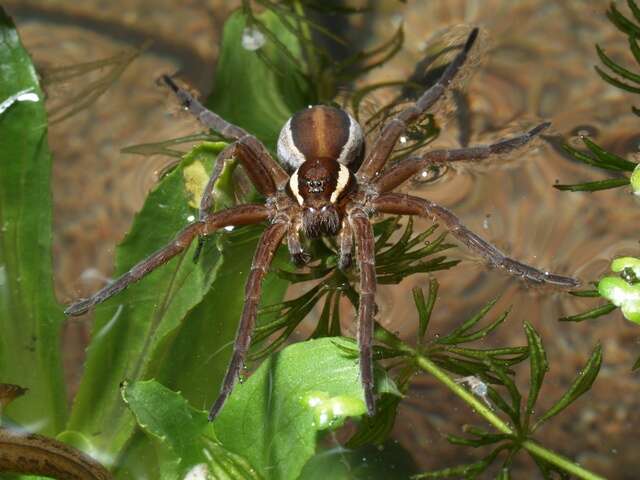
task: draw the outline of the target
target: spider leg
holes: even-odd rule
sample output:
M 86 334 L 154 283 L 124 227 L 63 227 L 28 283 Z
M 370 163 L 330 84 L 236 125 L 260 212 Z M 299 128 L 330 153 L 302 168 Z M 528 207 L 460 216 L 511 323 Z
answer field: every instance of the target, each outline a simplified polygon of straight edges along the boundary
M 383 193 L 372 202 L 377 212 L 384 213 L 414 215 L 436 219 L 443 222 L 450 232 L 470 249 L 484 258 L 490 264 L 502 269 L 515 276 L 519 276 L 536 283 L 553 285 L 564 288 L 574 288 L 580 285 L 580 281 L 574 278 L 555 274 L 537 269 L 506 256 L 499 250 L 463 225 L 459 219 L 449 210 L 433 202 L 409 195 L 394 193 Z
M 233 353 L 218 396 L 209 413 L 209 420 L 214 421 L 230 394 L 242 368 L 245 357 L 250 345 L 251 337 L 255 324 L 261 293 L 262 283 L 275 252 L 290 227 L 288 222 L 271 224 L 262 235 L 252 262 L 251 270 L 245 288 L 246 298 L 234 345 Z
M 256 137 L 251 135 L 241 128 L 225 120 L 215 113 L 206 108 L 188 92 L 180 87 L 167 75 L 163 75 L 162 80 L 176 94 L 182 105 L 206 127 L 218 133 L 226 139 L 239 142 L 252 152 L 253 158 L 252 163 L 261 165 L 253 174 L 256 178 L 266 171 L 271 180 L 279 188 L 284 187 L 289 178 L 285 170 L 273 159 L 264 146 Z M 256 179 L 252 177 L 254 184 Z M 257 189 L 261 188 L 256 184 Z
M 357 177 L 360 182 L 374 178 L 387 161 L 399 137 L 406 129 L 408 125 L 414 122 L 424 114 L 444 93 L 464 62 L 478 35 L 478 29 L 474 28 L 469 35 L 462 49 L 448 66 L 435 84 L 431 87 L 413 104 L 394 117 L 384 126 L 380 135 L 369 152 L 357 173 Z
M 342 270 L 347 270 L 351 266 L 352 262 L 353 238 L 353 231 L 350 222 L 346 219 L 342 221 L 342 226 L 339 237 L 340 243 L 340 255 L 338 263 L 338 267 Z
M 298 228 L 292 224 L 289 228 L 287 235 L 287 244 L 293 263 L 298 267 L 302 267 L 308 263 L 311 259 L 311 256 L 305 252 L 300 241 L 300 238 Z
M 96 305 L 117 294 L 131 284 L 139 280 L 183 251 L 188 248 L 194 238 L 199 235 L 205 235 L 226 226 L 238 226 L 262 222 L 269 218 L 269 210 L 263 205 L 252 204 L 233 207 L 207 216 L 204 221 L 193 222 L 188 225 L 168 244 L 134 266 L 114 281 L 91 296 L 74 303 L 67 307 L 64 313 L 70 316 L 75 316 L 83 314 Z
M 226 163 L 233 158 L 237 158 L 244 167 L 246 173 L 250 180 L 259 192 L 264 196 L 268 198 L 272 197 L 278 192 L 269 170 L 264 165 L 263 158 L 256 155 L 254 149 L 249 147 L 246 142 L 251 140 L 252 137 L 246 137 L 232 143 L 223 149 L 218 155 L 212 172 L 200 201 L 199 212 L 199 218 L 202 222 L 207 217 L 213 205 L 214 197 L 214 186 Z M 197 262 L 200 254 L 204 245 L 204 236 L 199 236 L 198 241 L 198 245 L 194 253 L 194 262 Z M 260 148 L 260 144 L 257 142 L 256 148 Z
M 374 325 L 376 281 L 375 262 L 375 247 L 373 230 L 367 214 L 363 209 L 355 208 L 349 214 L 349 220 L 352 226 L 357 246 L 357 253 L 360 269 L 360 292 L 358 314 L 358 325 L 357 338 L 359 347 L 360 373 L 368 415 L 372 416 L 375 412 L 374 379 L 372 346 Z
M 537 135 L 550 126 L 550 122 L 544 122 L 527 132 L 517 136 L 491 144 L 458 149 L 429 151 L 422 155 L 409 157 L 393 165 L 371 182 L 379 193 L 391 191 L 424 168 L 432 164 L 469 160 L 483 160 L 489 158 L 493 155 L 508 153 L 525 145 Z

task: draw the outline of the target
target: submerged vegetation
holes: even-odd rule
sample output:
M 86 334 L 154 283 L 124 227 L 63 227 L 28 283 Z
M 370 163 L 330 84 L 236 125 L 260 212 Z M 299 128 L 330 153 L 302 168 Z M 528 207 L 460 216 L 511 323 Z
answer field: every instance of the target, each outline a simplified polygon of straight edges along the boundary
M 66 407 L 59 348 L 62 309 L 53 297 L 51 263 L 50 154 L 47 147 L 44 99 L 38 77 L 10 19 L 0 9 L 0 61 L 9 73 L 0 80 L 0 101 L 28 90 L 37 100 L 15 101 L 0 112 L 0 151 L 4 152 L 0 180 L 0 381 L 29 389 L 13 401 L 18 387 L 1 390 L 2 422 L 0 441 L 27 456 L 7 432 L 38 427 L 43 458 L 68 471 L 88 464 L 83 478 L 108 478 L 108 473 L 79 452 L 93 456 L 117 478 L 304 479 L 317 478 L 474 478 L 487 472 L 506 480 L 517 454 L 528 453 L 544 478 L 602 478 L 546 447 L 539 430 L 588 392 L 600 371 L 602 348 L 597 344 L 565 393 L 546 409 L 536 406 L 550 368 L 541 336 L 530 323 L 523 324 L 526 345 L 491 346 L 484 340 L 506 324 L 509 312 L 493 313 L 497 298 L 466 320 L 451 319 L 451 331 L 432 335 L 428 327 L 439 296 L 436 272 L 461 266 L 445 255 L 453 247 L 435 225 L 421 233 L 391 217 L 375 224 L 377 279 L 380 284 L 396 284 L 411 275 L 430 274 L 429 289 L 414 288 L 416 336 L 410 343 L 376 323 L 376 390 L 380 400 L 376 416 L 367 417 L 358 371 L 356 342 L 343 336 L 342 303 L 358 304 L 355 278 L 337 268 L 336 244 L 319 240 L 308 246 L 315 261 L 305 270 L 293 270 L 284 248 L 279 251 L 264 286 L 260 314 L 250 354 L 257 367 L 234 391 L 220 417 L 210 424 L 203 408 L 211 402 L 224 374 L 244 299 L 244 285 L 260 229 L 251 227 L 218 233 L 207 240 L 198 264 L 191 262 L 196 246 L 96 309 L 82 382 L 70 409 Z M 288 2 L 260 0 L 244 3 L 226 22 L 209 108 L 251 132 L 273 150 L 280 127 L 292 113 L 310 104 L 338 102 L 351 108 L 370 132 L 433 80 L 459 46 L 452 45 L 422 60 L 409 81 L 386 82 L 339 95 L 365 72 L 384 64 L 403 47 L 402 27 L 379 46 L 361 53 L 341 55 L 350 41 L 328 29 L 318 18 L 363 13 L 313 0 Z M 225 142 L 207 132 L 125 149 L 130 153 L 171 155 L 178 161 L 149 195 L 116 253 L 116 276 L 168 241 L 198 212 L 192 201 Z M 464 435 L 448 435 L 449 443 L 469 449 L 475 461 L 432 472 L 418 472 L 405 450 L 388 442 L 398 409 L 417 373 L 430 375 L 477 414 L 484 424 L 463 426 Z M 638 259 L 625 259 L 611 265 L 619 277 L 606 277 L 595 289 L 572 293 L 581 296 L 603 296 L 608 302 L 590 312 L 563 319 L 576 321 L 597 317 L 620 306 L 628 320 L 639 322 Z M 577 160 L 616 173 L 617 177 L 590 184 L 555 187 L 570 190 L 595 190 L 633 183 L 634 163 L 608 153 L 585 137 L 586 152 L 566 147 Z M 242 169 L 231 161 L 216 183 L 216 210 L 258 195 L 241 186 Z M 430 143 L 440 133 L 437 121 L 428 114 L 409 134 L 394 156 L 399 159 Z M 609 18 L 627 34 L 635 59 L 640 29 L 612 6 Z M 363 100 L 378 88 L 393 88 L 401 92 L 388 104 L 366 113 Z M 306 340 L 284 346 L 311 311 L 319 311 L 317 323 Z M 45 475 L 49 472 L 0 460 L 0 471 Z M 636 78 L 598 50 L 604 65 L 630 82 Z M 337 448 L 326 448 L 338 432 L 351 437 Z M 529 382 L 520 380 L 517 365 L 528 363 Z M 80 107 L 56 112 L 57 121 L 75 113 Z M 284 301 L 285 291 L 295 283 L 297 295 Z M 622 83 L 600 69 L 598 74 L 615 85 Z M 118 68 L 133 57 L 111 58 Z M 117 72 L 91 88 L 102 89 Z M 202 141 L 188 152 L 177 147 Z M 629 1 L 637 21 L 640 13 Z

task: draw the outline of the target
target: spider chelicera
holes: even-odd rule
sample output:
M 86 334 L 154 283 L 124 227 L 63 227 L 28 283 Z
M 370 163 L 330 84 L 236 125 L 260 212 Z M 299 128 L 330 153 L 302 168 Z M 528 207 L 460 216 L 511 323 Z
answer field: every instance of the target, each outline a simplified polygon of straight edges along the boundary
M 175 93 L 183 105 L 204 125 L 232 142 L 219 155 L 201 201 L 199 219 L 189 224 L 167 245 L 140 262 L 117 279 L 94 294 L 69 306 L 66 315 L 80 315 L 119 292 L 185 250 L 196 237 L 202 238 L 226 226 L 241 226 L 265 222 L 267 226 L 257 246 L 246 286 L 246 299 L 236 336 L 232 356 L 219 394 L 210 411 L 210 421 L 217 416 L 233 388 L 250 345 L 261 294 L 261 285 L 276 250 L 285 238 L 294 263 L 301 267 L 311 259 L 303 250 L 300 237 L 339 236 L 340 253 L 339 268 L 346 269 L 351 265 L 354 238 L 360 275 L 357 342 L 359 346 L 360 375 L 368 414 L 373 415 L 375 411 L 372 352 L 376 283 L 374 237 L 370 218 L 376 214 L 415 215 L 439 220 L 460 241 L 492 265 L 533 282 L 569 288 L 579 285 L 576 279 L 542 271 L 507 257 L 495 247 L 465 227 L 451 211 L 431 201 L 391 191 L 429 165 L 462 160 L 479 160 L 518 149 L 550 125 L 546 122 L 521 135 L 488 145 L 448 150 L 434 150 L 407 158 L 383 170 L 396 143 L 408 126 L 422 117 L 444 93 L 465 61 L 479 31 L 474 29 L 459 52 L 443 73 L 440 79 L 413 104 L 390 119 L 366 153 L 361 126 L 344 110 L 326 106 L 313 106 L 294 114 L 282 128 L 277 144 L 278 164 L 257 138 L 208 110 L 166 75 L 161 78 Z M 211 213 L 213 186 L 226 160 L 237 158 L 255 187 L 266 199 L 264 204 L 244 204 Z

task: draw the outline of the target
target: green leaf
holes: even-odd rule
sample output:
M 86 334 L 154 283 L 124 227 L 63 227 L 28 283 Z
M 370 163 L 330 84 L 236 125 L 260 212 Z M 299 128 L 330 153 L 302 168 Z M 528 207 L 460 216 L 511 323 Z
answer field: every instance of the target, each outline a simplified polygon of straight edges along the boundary
M 488 456 L 481 460 L 470 464 L 461 465 L 430 472 L 427 472 L 411 477 L 412 480 L 417 480 L 433 478 L 457 478 L 474 479 L 488 468 L 495 459 L 501 450 L 500 446 L 492 452 Z
M 619 11 L 614 3 L 610 3 L 610 10 L 607 11 L 607 16 L 612 23 L 621 31 L 629 35 L 640 35 L 640 27 L 637 26 L 623 15 Z
M 524 328 L 529 348 L 530 368 L 530 384 L 529 393 L 527 401 L 526 411 L 527 419 L 532 415 L 546 373 L 549 369 L 549 367 L 542 341 L 538 333 L 530 323 L 524 322 Z
M 630 71 L 614 62 L 604 51 L 600 46 L 596 44 L 597 53 L 601 61 L 614 72 L 624 78 L 631 81 L 636 83 L 640 83 L 640 76 Z
M 273 12 L 267 11 L 256 17 L 273 35 L 282 46 L 286 48 L 290 55 L 284 55 L 282 49 L 271 37 L 258 51 L 248 51 L 241 46 L 243 33 L 246 25 L 245 15 L 240 11 L 236 11 L 225 23 L 220 56 L 217 65 L 214 91 L 207 101 L 207 106 L 227 120 L 240 126 L 258 137 L 274 153 L 278 134 L 287 119 L 295 112 L 315 102 L 300 70 L 294 59 L 302 59 L 298 38 L 286 28 Z
M 632 367 L 632 371 L 636 371 L 636 370 L 640 369 L 640 356 L 634 363 L 634 365 Z
M 498 300 L 498 298 L 495 298 L 487 303 L 480 311 L 471 317 L 458 327 L 446 336 L 439 339 L 437 343 L 443 343 L 445 344 L 454 343 L 457 338 L 465 333 L 486 316 L 486 315 L 493 307 Z
M 53 293 L 51 258 L 51 157 L 47 142 L 47 118 L 44 105 L 44 95 L 39 86 L 37 74 L 26 51 L 21 43 L 12 21 L 0 6 L 0 149 L 2 161 L 0 168 L 0 374 L 1 382 L 19 384 L 29 389 L 29 395 L 7 408 L 5 414 L 20 424 L 39 424 L 43 434 L 53 435 L 63 429 L 66 415 L 66 397 L 59 350 L 60 342 L 60 330 L 64 317 Z M 28 96 L 18 98 L 20 92 Z
M 417 287 L 413 289 L 414 302 L 418 311 L 419 319 L 419 331 L 418 335 L 419 341 L 423 339 L 426 333 L 437 296 L 439 285 L 436 279 L 434 278 L 430 280 L 428 301 L 425 304 L 424 295 L 421 289 Z
M 600 297 L 600 295 L 597 289 L 590 289 L 592 290 L 571 291 L 568 292 L 570 295 L 578 297 L 582 297 L 591 298 Z
M 347 449 L 339 446 L 319 453 L 309 460 L 302 471 L 299 480 L 370 480 L 405 479 L 416 472 L 417 468 L 410 454 L 396 442 L 388 442 L 383 445 L 377 446 L 370 445 L 355 449 Z
M 84 432 L 98 448 L 109 454 L 114 454 L 120 450 L 133 431 L 133 419 L 118 396 L 119 384 L 126 379 L 133 381 L 146 378 L 151 360 L 165 341 L 173 336 L 188 312 L 200 302 L 215 278 L 220 255 L 216 248 L 208 248 L 197 266 L 192 261 L 195 243 L 183 254 L 172 260 L 113 298 L 96 308 L 91 344 L 88 349 L 83 379 L 72 410 L 69 429 Z M 167 243 L 198 212 L 188 204 L 192 197 L 184 178 L 185 167 L 201 163 L 208 171 L 217 152 L 222 148 L 222 144 L 204 144 L 196 149 L 150 193 L 141 211 L 136 215 L 132 228 L 118 248 L 116 255 L 116 275 L 123 273 L 136 263 Z
M 608 83 L 620 89 L 627 91 L 631 93 L 640 93 L 640 88 L 626 83 L 610 75 L 605 72 L 597 66 L 593 66 L 595 70 L 600 77 Z
M 605 304 L 583 313 L 570 316 L 562 317 L 558 321 L 573 322 L 578 322 L 591 319 L 594 319 L 607 314 L 615 310 L 616 306 L 612 303 L 607 303 Z
M 206 478 L 225 480 L 247 480 L 260 478 L 245 459 L 224 449 L 214 438 L 212 426 L 208 421 L 206 411 L 193 409 L 180 394 L 170 391 L 155 380 L 138 382 L 133 384 L 125 383 L 121 391 L 123 399 L 135 416 L 139 426 L 160 445 L 166 447 L 172 452 L 169 456 L 159 448 L 159 455 L 163 464 L 163 478 L 185 478 L 186 473 L 198 471 L 209 474 Z
M 533 429 L 534 430 L 544 422 L 559 413 L 590 389 L 599 372 L 602 360 L 602 348 L 599 343 L 594 349 L 587 363 L 583 369 L 575 379 L 567 391 L 537 422 Z
M 590 192 L 603 190 L 616 188 L 630 184 L 629 178 L 616 178 L 612 179 L 602 180 L 577 184 L 556 184 L 552 186 L 558 190 L 578 192 L 579 191 L 585 191 Z
M 622 171 L 633 171 L 637 165 L 637 163 L 629 161 L 623 158 L 608 152 L 585 136 L 582 139 L 587 147 L 597 158 L 600 164 L 612 168 L 616 168 Z
M 166 443 L 181 460 L 182 465 L 188 467 L 205 462 L 206 458 L 197 444 L 198 438 L 209 424 L 206 412 L 192 409 L 183 397 L 159 384 L 154 380 L 131 383 L 126 382 L 122 385 L 121 390 L 122 399 L 134 414 L 138 424 L 145 432 Z
M 346 445 L 348 448 L 357 448 L 369 444 L 381 445 L 387 440 L 396 420 L 397 410 L 402 397 L 395 395 L 383 395 L 381 399 L 377 402 L 375 415 L 373 417 L 363 416 L 357 431 L 349 440 Z
M 318 339 L 292 345 L 267 359 L 248 380 L 235 386 L 233 393 L 213 425 L 217 436 L 226 449 L 246 457 L 262 476 L 268 479 L 284 479 L 297 478 L 306 462 L 315 452 L 317 432 L 342 425 L 347 417 L 360 416 L 366 411 L 357 362 L 343 353 L 342 347 L 348 347 L 350 342 L 346 339 L 337 337 Z M 376 372 L 377 393 L 394 393 L 393 385 L 384 372 L 380 370 Z

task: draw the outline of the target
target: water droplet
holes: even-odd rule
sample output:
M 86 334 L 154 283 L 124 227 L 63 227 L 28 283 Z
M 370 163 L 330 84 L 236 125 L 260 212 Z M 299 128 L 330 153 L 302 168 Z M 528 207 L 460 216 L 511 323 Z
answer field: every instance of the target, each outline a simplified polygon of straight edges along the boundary
M 266 38 L 260 30 L 255 27 L 246 27 L 243 32 L 241 42 L 244 49 L 251 51 L 255 51 L 261 48 L 266 42 Z

